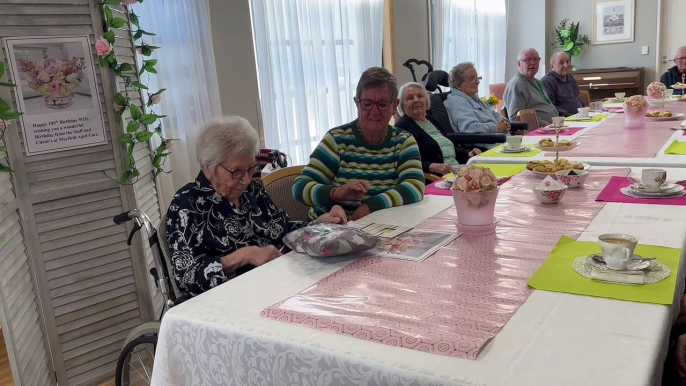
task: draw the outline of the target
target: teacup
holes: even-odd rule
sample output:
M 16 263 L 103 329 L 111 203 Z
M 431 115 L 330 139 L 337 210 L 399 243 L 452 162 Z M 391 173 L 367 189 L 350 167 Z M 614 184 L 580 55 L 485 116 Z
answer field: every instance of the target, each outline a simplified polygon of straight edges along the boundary
M 589 117 L 590 109 L 590 107 L 581 107 L 583 108 L 578 108 L 578 117 L 582 118 L 586 118 Z
M 626 234 L 603 234 L 598 237 L 598 241 L 602 250 L 603 259 L 608 267 L 618 269 L 626 269 L 628 265 L 632 260 L 633 253 L 637 245 L 638 241 L 636 237 Z
M 522 136 L 520 135 L 511 135 L 509 136 L 508 136 L 506 141 L 507 147 L 508 148 L 513 150 L 517 150 L 521 149 L 522 145 Z
M 552 117 L 552 127 L 555 128 L 562 128 L 564 125 L 565 117 Z
M 626 94 L 627 93 L 621 92 L 620 93 L 616 93 L 614 94 L 616 99 L 619 101 L 623 101 L 624 98 Z
M 642 182 L 648 190 L 657 190 L 665 183 L 666 179 L 666 170 L 662 169 L 645 169 L 642 171 L 641 178 Z

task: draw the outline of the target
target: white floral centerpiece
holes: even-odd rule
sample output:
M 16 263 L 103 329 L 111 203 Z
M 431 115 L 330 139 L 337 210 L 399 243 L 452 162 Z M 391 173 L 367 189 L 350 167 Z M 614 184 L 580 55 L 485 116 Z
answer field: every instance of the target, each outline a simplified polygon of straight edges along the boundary
M 473 226 L 488 225 L 494 222 L 494 215 L 495 204 L 499 189 L 497 178 L 490 169 L 484 167 L 474 166 L 468 166 L 460 170 L 457 174 L 452 187 L 452 193 L 457 213 L 457 219 L 458 225 L 466 225 Z
M 659 82 L 653 82 L 648 85 L 648 86 L 646 90 L 647 91 L 647 95 L 652 99 L 662 99 L 667 90 L 666 86 L 663 83 Z
M 38 92 L 44 97 L 46 106 L 50 108 L 60 109 L 71 106 L 74 92 L 85 78 L 85 58 L 81 57 L 77 57 L 58 59 L 48 57 L 47 52 L 43 51 L 42 55 L 43 59 L 34 61 L 28 60 L 22 58 L 18 59 L 18 64 L 22 79 L 26 81 L 30 88 Z
M 639 95 L 634 95 L 625 100 L 624 104 L 625 126 L 628 127 L 637 127 L 645 125 L 645 116 L 649 106 L 649 104 L 643 96 Z

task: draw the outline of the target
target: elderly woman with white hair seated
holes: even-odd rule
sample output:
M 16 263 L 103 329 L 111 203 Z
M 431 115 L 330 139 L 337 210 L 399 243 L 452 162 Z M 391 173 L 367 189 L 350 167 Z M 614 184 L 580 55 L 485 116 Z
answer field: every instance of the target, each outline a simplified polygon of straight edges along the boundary
M 216 119 L 204 126 L 199 136 L 197 147 L 197 157 L 201 170 L 195 180 L 177 191 L 167 213 L 167 238 L 172 261 L 173 275 L 180 291 L 194 296 L 219 285 L 253 267 L 262 265 L 281 255 L 284 245 L 282 239 L 286 234 L 308 223 L 291 221 L 286 213 L 276 207 L 260 184 L 251 179 L 256 170 L 255 157 L 259 149 L 259 139 L 255 129 L 244 119 L 235 115 Z M 329 213 L 322 215 L 312 223 L 322 222 L 346 224 L 346 215 L 340 206 L 334 206 Z
M 472 134 L 485 133 L 508 133 L 511 129 L 510 122 L 497 112 L 492 110 L 488 104 L 479 98 L 478 89 L 481 79 L 478 75 L 473 63 L 469 62 L 464 62 L 452 67 L 449 76 L 449 83 L 452 91 L 444 103 L 450 119 L 452 129 L 457 133 L 468 133 Z M 476 144 L 482 148 L 491 148 L 497 146 L 493 144 Z
M 466 163 L 468 159 L 481 153 L 480 149 L 469 150 L 455 145 L 445 136 L 443 131 L 439 129 L 440 125 L 425 113 L 430 107 L 430 100 L 427 90 L 421 83 L 409 82 L 401 87 L 399 93 L 399 102 L 397 109 L 400 118 L 394 125 L 407 131 L 415 138 L 419 149 L 423 171 L 442 175 L 452 172 L 452 168 Z

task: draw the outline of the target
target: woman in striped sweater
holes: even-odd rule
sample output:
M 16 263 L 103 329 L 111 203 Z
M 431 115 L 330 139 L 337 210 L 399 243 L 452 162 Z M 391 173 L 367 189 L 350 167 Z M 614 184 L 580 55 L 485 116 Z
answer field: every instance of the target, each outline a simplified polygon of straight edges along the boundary
M 373 67 L 363 73 L 357 86 L 355 101 L 359 116 L 355 121 L 329 130 L 310 157 L 310 161 L 294 184 L 293 194 L 296 199 L 311 207 L 310 218 L 315 218 L 319 215 L 327 212 L 336 204 L 341 205 L 351 219 L 355 220 L 377 210 L 418 202 L 424 197 L 424 180 L 418 145 L 410 133 L 388 124 L 398 103 L 398 90 L 396 77 L 383 68 Z

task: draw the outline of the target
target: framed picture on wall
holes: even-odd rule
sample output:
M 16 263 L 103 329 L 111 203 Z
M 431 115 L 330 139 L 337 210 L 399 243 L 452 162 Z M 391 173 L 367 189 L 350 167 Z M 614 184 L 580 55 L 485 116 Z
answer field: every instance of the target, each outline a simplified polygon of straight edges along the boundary
M 635 0 L 593 0 L 593 20 L 592 45 L 630 42 L 634 41 L 635 4 Z

